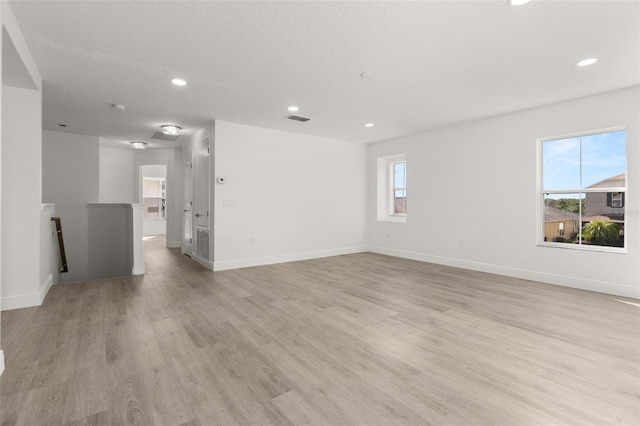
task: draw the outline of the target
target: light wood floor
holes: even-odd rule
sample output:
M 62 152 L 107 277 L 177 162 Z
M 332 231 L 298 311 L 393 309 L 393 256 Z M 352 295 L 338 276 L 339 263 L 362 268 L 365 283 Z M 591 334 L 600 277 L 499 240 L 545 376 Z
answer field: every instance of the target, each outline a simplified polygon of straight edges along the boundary
M 160 238 L 147 242 L 147 275 L 54 287 L 41 307 L 2 312 L 2 341 L 7 367 L 1 378 L 1 425 L 89 425 L 145 424 L 150 425 L 392 425 L 589 425 L 640 424 L 640 309 L 615 297 L 377 255 L 362 254 L 213 273 L 164 245 Z

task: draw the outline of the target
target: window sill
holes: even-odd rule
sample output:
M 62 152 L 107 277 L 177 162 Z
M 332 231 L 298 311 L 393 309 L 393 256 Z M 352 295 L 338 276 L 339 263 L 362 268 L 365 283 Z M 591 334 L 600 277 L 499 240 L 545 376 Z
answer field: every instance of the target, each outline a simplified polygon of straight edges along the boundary
M 555 248 L 570 250 L 592 252 L 599 252 L 621 254 L 627 254 L 629 249 L 625 248 L 607 246 L 585 245 L 581 245 L 569 243 L 540 242 L 536 245 L 540 247 Z
M 379 218 L 378 221 L 394 222 L 405 223 L 406 223 L 406 215 L 390 215 L 383 218 Z

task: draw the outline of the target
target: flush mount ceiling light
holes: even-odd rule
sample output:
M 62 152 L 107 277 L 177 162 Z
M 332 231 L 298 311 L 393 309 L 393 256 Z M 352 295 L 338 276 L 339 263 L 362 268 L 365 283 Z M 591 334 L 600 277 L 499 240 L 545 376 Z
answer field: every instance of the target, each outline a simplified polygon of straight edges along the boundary
M 577 63 L 576 66 L 581 67 L 587 66 L 596 63 L 598 59 L 596 58 L 587 58 L 589 59 L 585 59 Z
M 288 109 L 288 111 L 292 112 L 296 112 L 299 111 L 299 107 L 295 106 L 289 106 Z
M 508 4 L 511 6 L 521 6 L 529 2 L 531 0 L 508 0 Z
M 374 127 L 374 123 L 367 123 L 363 126 L 368 127 Z
M 134 149 L 146 149 L 148 144 L 146 142 L 142 141 L 132 141 L 131 144 Z
M 181 133 L 182 128 L 178 126 L 174 125 L 162 125 L 161 128 L 163 133 L 167 135 L 171 135 L 175 136 L 176 135 L 180 135 Z
M 179 78 L 175 78 L 171 80 L 172 83 L 177 86 L 184 86 L 187 84 L 185 80 Z

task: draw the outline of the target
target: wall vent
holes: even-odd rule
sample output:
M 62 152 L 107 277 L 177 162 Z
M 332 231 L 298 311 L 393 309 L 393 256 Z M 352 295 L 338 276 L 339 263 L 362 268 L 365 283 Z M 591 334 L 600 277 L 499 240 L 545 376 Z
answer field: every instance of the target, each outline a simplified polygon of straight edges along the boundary
M 292 114 L 284 117 L 287 119 L 288 119 L 301 122 L 305 122 L 310 120 L 310 118 L 308 117 L 301 116 L 296 114 Z
M 153 134 L 151 138 L 154 139 L 168 141 L 175 141 L 181 136 L 179 135 L 167 135 L 160 131 L 158 131 Z
M 196 240 L 196 251 L 199 256 L 205 259 L 209 260 L 209 232 L 201 229 L 197 229 Z

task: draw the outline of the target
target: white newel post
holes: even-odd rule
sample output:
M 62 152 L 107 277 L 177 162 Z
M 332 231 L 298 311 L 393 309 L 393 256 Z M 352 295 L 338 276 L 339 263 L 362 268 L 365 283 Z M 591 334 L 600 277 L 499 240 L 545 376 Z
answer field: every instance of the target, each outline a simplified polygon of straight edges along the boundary
M 132 209 L 133 231 L 132 235 L 133 241 L 133 260 L 132 275 L 140 275 L 145 273 L 143 236 L 143 203 L 135 203 L 131 205 Z

